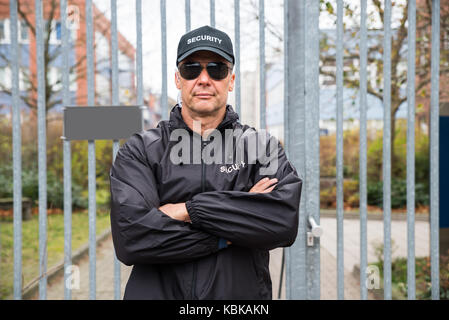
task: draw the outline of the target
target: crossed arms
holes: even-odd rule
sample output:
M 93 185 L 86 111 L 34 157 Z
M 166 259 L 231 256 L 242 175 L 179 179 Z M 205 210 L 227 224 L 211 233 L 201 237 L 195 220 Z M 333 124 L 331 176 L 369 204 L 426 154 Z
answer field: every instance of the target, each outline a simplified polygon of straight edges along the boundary
M 184 203 L 160 205 L 154 174 L 145 159 L 142 137 L 136 134 L 127 141 L 118 152 L 110 172 L 111 198 L 111 226 L 114 245 L 118 259 L 127 265 L 139 264 L 180 263 L 218 252 L 220 239 L 225 239 L 231 244 L 251 248 L 269 250 L 278 247 L 291 245 L 296 238 L 298 222 L 298 213 L 302 182 L 286 157 L 282 149 L 279 153 L 279 168 L 273 179 L 258 181 L 249 192 L 239 191 L 211 191 L 198 194 Z
M 169 203 L 159 207 L 161 211 L 172 218 L 177 220 L 192 223 L 186 207 L 185 202 L 181 203 L 177 203 L 173 204 Z M 272 191 L 276 185 L 277 178 L 271 179 L 267 177 L 260 180 L 251 188 L 249 192 L 258 193 L 267 193 Z

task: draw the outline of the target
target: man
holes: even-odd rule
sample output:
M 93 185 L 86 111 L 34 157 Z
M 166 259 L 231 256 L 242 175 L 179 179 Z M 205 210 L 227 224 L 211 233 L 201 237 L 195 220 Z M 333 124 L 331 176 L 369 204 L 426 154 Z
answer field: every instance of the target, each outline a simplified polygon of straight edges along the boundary
M 233 90 L 235 76 L 232 72 L 234 61 L 232 42 L 227 34 L 205 25 L 184 35 L 178 45 L 176 84 L 181 93 L 182 104 L 172 108 L 169 121 L 160 121 L 157 128 L 134 134 L 119 150 L 110 172 L 111 192 L 111 221 L 113 241 L 117 257 L 122 263 L 134 266 L 124 294 L 124 299 L 272 299 L 272 291 L 269 270 L 269 250 L 293 244 L 297 234 L 299 203 L 302 183 L 279 143 L 256 144 L 265 152 L 268 145 L 277 147 L 275 157 L 255 159 L 251 137 L 259 137 L 251 127 L 238 123 L 238 116 L 227 102 L 228 92 Z M 234 159 L 240 145 L 244 151 L 244 158 Z M 229 146 L 229 141 L 236 143 L 223 154 L 220 148 Z M 270 163 L 276 163 L 275 170 L 268 174 L 269 170 Z M 208 160 L 206 154 L 215 156 L 213 164 Z M 182 145 L 175 136 L 185 138 Z M 213 144 L 218 148 L 207 149 Z M 233 162 L 226 162 L 228 155 Z M 232 138 L 220 140 L 223 136 Z

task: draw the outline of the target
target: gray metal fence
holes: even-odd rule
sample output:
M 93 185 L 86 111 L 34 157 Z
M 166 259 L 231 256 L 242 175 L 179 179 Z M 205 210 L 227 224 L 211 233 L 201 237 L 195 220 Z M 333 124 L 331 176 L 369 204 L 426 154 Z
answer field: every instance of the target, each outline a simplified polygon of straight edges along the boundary
M 319 224 L 320 215 L 319 122 L 319 1 L 313 0 L 295 1 L 284 0 L 284 62 L 286 66 L 284 77 L 284 140 L 289 158 L 304 178 L 303 192 L 300 208 L 300 222 L 297 240 L 293 246 L 285 250 L 286 258 L 286 291 L 288 299 L 320 299 L 320 241 L 317 237 L 312 246 L 307 246 L 306 236 L 309 229 L 309 216 Z M 439 0 L 432 0 L 432 9 L 430 166 L 431 170 L 430 213 L 432 299 L 439 299 L 438 199 L 439 91 L 439 21 L 440 5 Z M 38 151 L 39 185 L 39 299 L 46 299 L 47 279 L 47 226 L 45 89 L 44 85 L 43 24 L 42 0 L 35 0 L 38 79 Z M 415 56 L 416 2 L 412 0 L 408 2 L 408 57 L 407 99 L 408 103 L 407 161 L 408 299 L 415 299 L 414 204 L 414 174 Z M 383 171 L 384 189 L 384 299 L 392 299 L 391 268 L 391 185 L 390 122 L 391 94 L 390 90 L 391 72 L 391 0 L 385 0 L 384 11 L 384 89 L 383 93 L 384 109 Z M 366 273 L 367 265 L 367 85 L 367 0 L 361 0 L 360 65 L 360 279 L 360 299 L 367 299 Z M 337 112 L 337 286 L 338 299 L 344 299 L 343 234 L 343 0 L 337 0 L 336 58 Z M 22 206 L 21 155 L 21 138 L 19 104 L 19 59 L 14 59 L 12 64 L 14 213 L 14 299 L 22 299 L 22 267 L 21 252 L 22 248 L 21 219 Z M 96 299 L 96 223 L 95 140 L 88 141 L 89 241 L 89 299 Z M 70 276 L 68 270 L 71 264 L 71 141 L 63 140 L 64 162 L 64 255 L 65 281 Z M 86 0 L 87 52 L 88 106 L 94 106 L 94 60 L 92 0 Z M 162 118 L 166 119 L 168 113 L 167 96 L 167 41 L 166 0 L 160 0 L 161 15 L 162 89 Z M 111 0 L 112 66 L 112 105 L 119 105 L 117 23 L 117 0 Z M 136 71 L 137 105 L 143 105 L 142 30 L 142 0 L 136 0 L 136 32 L 137 36 Z M 236 111 L 241 113 L 240 48 L 240 0 L 234 0 L 236 75 Z M 62 37 L 64 105 L 69 105 L 69 32 L 65 23 L 61 23 Z M 265 89 L 265 21 L 264 0 L 259 0 L 260 87 Z M 17 19 L 17 0 L 10 0 L 11 44 L 13 57 L 19 57 Z M 266 128 L 265 91 L 260 91 L 260 128 Z M 115 299 L 120 299 L 120 264 L 115 257 Z M 185 0 L 186 32 L 191 28 L 190 1 Z M 215 0 L 210 0 L 210 25 L 215 26 Z M 66 16 L 67 0 L 60 0 L 61 13 Z M 65 285 L 64 299 L 71 299 L 71 290 Z M 115 140 L 113 146 L 113 159 L 119 148 L 119 142 Z

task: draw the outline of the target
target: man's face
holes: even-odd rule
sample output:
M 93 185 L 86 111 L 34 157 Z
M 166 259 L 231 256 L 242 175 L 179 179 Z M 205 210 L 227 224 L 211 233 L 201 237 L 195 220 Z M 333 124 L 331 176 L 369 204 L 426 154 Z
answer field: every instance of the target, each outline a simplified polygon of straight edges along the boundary
M 224 80 L 215 80 L 210 77 L 206 69 L 207 68 L 203 68 L 200 75 L 196 78 L 192 80 L 183 79 L 178 70 L 175 76 L 176 86 L 181 92 L 183 107 L 185 106 L 192 111 L 200 115 L 207 115 L 215 113 L 218 109 L 226 107 L 228 92 L 233 90 L 235 76 L 230 69 L 227 76 Z M 204 67 L 210 62 L 224 62 L 229 68 L 232 64 L 219 55 L 209 51 L 197 51 L 179 63 L 179 67 L 185 63 L 199 62 Z

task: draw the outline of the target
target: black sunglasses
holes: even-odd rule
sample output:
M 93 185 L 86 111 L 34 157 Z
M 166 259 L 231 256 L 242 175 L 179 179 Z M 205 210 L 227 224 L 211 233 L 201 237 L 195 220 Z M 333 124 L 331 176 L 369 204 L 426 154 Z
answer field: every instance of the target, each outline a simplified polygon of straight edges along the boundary
M 228 75 L 228 71 L 233 69 L 229 67 L 229 66 L 222 62 L 210 62 L 206 65 L 206 69 L 210 77 L 214 80 L 221 80 L 225 79 Z M 197 78 L 201 73 L 204 67 L 198 62 L 186 62 L 179 66 L 179 71 L 182 77 L 187 80 L 192 80 Z

